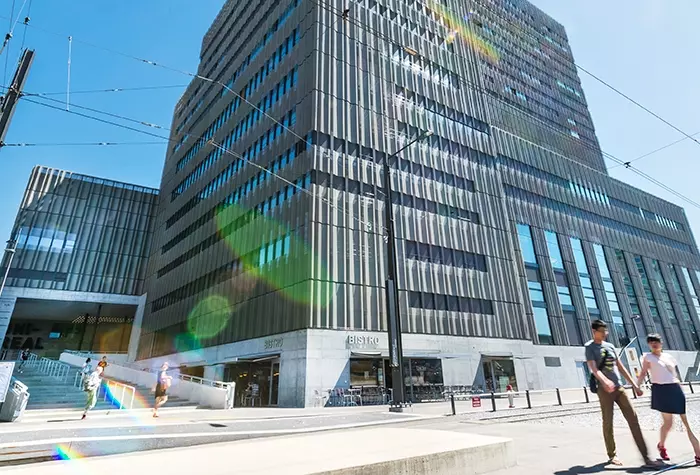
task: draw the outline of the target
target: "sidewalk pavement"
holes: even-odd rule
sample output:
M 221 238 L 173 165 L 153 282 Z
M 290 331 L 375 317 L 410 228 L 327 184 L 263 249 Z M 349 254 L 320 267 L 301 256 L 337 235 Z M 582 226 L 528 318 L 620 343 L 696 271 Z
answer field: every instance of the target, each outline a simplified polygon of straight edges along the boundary
M 270 439 L 261 439 L 172 450 L 153 451 L 117 456 L 80 459 L 65 451 L 66 460 L 3 469 L 9 475 L 68 475 L 94 473 L 121 475 L 128 473 L 166 473 L 170 475 L 190 475 L 196 473 L 214 475 L 274 473 L 288 475 L 318 474 L 357 475 L 377 475 L 407 473 L 414 475 L 468 475 L 486 473 L 515 464 L 510 441 L 500 438 L 450 433 L 442 431 L 402 428 L 373 428 L 361 430 L 339 431 L 328 433 Z

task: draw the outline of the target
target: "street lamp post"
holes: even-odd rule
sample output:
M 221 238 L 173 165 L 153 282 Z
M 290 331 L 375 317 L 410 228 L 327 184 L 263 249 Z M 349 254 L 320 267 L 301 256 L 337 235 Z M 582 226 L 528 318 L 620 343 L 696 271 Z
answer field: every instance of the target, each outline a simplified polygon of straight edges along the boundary
M 387 251 L 387 259 L 388 263 L 385 287 L 390 366 L 392 373 L 392 405 L 389 411 L 396 412 L 402 412 L 406 402 L 405 387 L 403 369 L 403 357 L 400 310 L 398 303 L 397 268 L 397 259 L 395 241 L 395 232 L 390 171 L 390 159 L 396 156 L 414 144 L 432 135 L 432 132 L 426 132 L 410 142 L 391 155 L 385 158 L 383 165 L 383 173 L 385 193 L 385 212 Z

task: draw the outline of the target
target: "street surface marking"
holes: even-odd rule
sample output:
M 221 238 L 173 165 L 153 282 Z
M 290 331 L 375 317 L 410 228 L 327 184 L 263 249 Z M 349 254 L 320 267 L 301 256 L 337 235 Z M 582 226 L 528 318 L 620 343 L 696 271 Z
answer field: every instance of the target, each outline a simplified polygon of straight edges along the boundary
M 76 419 L 50 423 L 48 427 L 43 422 L 40 426 L 36 423 L 32 423 L 32 426 L 20 426 L 7 430 L 3 430 L 0 437 L 4 434 L 30 432 L 40 432 L 46 430 L 63 430 L 84 429 L 88 430 L 97 429 L 146 428 L 165 427 L 183 425 L 191 425 L 219 423 L 233 424 L 275 422 L 280 421 L 302 421 L 336 417 L 345 417 L 349 415 L 379 414 L 383 415 L 402 416 L 406 421 L 423 419 L 427 416 L 415 414 L 400 414 L 385 412 L 387 413 L 358 413 L 352 414 L 348 413 L 294 416 L 271 417 L 265 418 L 208 419 L 196 420 L 191 418 L 175 419 L 168 419 L 162 422 L 162 417 L 157 421 L 151 418 L 141 421 L 129 421 L 122 423 L 114 418 L 111 424 L 106 421 L 99 421 L 100 425 L 90 425 L 76 417 Z M 386 421 L 390 423 L 399 421 Z M 88 418 L 87 422 L 92 421 Z
M 133 440 L 171 439 L 215 437 L 245 435 L 298 434 L 334 430 L 358 428 L 372 426 L 391 424 L 395 424 L 396 420 L 386 420 L 382 421 L 368 422 L 353 424 L 344 424 L 329 426 L 322 426 L 310 428 L 289 429 L 246 431 L 230 431 L 187 433 L 165 434 L 136 434 L 117 436 L 71 437 L 4 443 L 0 444 L 0 449 L 15 448 L 39 445 L 53 445 L 84 442 L 116 441 Z M 431 419 L 437 416 L 416 416 L 414 420 Z

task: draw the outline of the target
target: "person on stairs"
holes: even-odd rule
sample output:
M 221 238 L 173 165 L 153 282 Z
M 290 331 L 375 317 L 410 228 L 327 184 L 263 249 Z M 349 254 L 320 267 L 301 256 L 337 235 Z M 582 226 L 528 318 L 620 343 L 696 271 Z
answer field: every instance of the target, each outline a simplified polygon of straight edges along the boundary
M 101 385 L 102 381 L 103 368 L 99 366 L 84 380 L 83 389 L 86 393 L 86 403 L 84 412 L 81 419 L 86 419 L 88 412 L 94 408 L 97 402 L 97 394 Z

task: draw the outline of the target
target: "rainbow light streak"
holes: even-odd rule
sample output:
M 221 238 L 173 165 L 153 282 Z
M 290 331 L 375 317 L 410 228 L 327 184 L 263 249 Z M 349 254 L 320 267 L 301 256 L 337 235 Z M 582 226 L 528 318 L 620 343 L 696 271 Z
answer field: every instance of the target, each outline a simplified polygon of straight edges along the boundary
M 468 16 L 463 19 L 459 18 L 445 7 L 434 1 L 428 1 L 427 6 L 431 10 L 438 16 L 443 24 L 451 31 L 447 38 L 448 42 L 454 41 L 455 36 L 459 36 L 473 49 L 494 63 L 499 61 L 500 55 L 495 47 L 475 33 L 472 30 L 467 24 Z
M 79 453 L 71 449 L 69 445 L 63 444 L 56 445 L 55 454 L 56 459 L 67 461 L 80 459 L 83 457 Z

